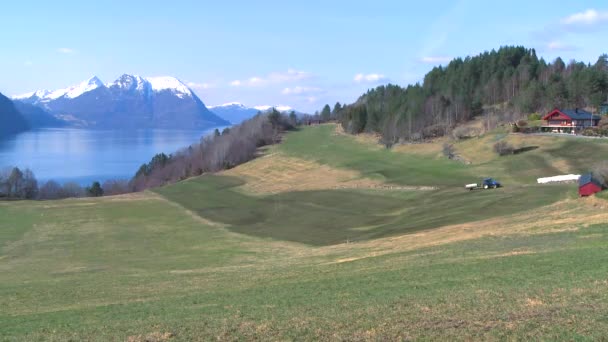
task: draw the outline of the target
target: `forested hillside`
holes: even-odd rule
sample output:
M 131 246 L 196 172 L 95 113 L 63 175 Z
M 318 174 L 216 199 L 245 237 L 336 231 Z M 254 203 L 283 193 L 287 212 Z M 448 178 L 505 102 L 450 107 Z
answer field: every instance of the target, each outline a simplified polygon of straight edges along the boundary
M 422 84 L 409 85 L 405 88 L 391 84 L 370 90 L 354 103 L 344 107 L 335 114 L 347 132 L 356 133 L 365 131 L 381 133 L 386 143 L 390 144 L 400 139 L 413 140 L 444 134 L 456 125 L 483 113 L 490 113 L 508 120 L 516 119 L 533 112 L 542 112 L 555 107 L 598 107 L 608 97 L 608 54 L 601 55 L 595 64 L 572 61 L 565 63 L 560 57 L 551 63 L 537 57 L 535 50 L 522 47 L 504 47 L 471 57 L 453 59 L 447 66 L 434 67 L 425 77 Z
M 0 93 L 0 137 L 6 135 L 18 133 L 28 129 L 28 124 L 24 117 L 21 114 L 15 107 L 12 101 L 5 96 Z

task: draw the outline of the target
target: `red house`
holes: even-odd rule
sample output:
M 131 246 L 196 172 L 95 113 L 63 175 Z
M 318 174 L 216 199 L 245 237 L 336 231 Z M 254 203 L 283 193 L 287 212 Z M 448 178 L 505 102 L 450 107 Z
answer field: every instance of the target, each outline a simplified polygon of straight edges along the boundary
M 583 174 L 579 179 L 579 194 L 582 198 L 582 196 L 589 196 L 601 191 L 603 188 L 601 183 L 594 178 L 591 173 Z
M 601 118 L 602 117 L 578 108 L 573 110 L 564 110 L 556 109 L 545 115 L 542 119 L 547 122 L 541 126 L 542 131 L 548 132 L 577 134 L 585 129 L 591 127 L 597 127 Z

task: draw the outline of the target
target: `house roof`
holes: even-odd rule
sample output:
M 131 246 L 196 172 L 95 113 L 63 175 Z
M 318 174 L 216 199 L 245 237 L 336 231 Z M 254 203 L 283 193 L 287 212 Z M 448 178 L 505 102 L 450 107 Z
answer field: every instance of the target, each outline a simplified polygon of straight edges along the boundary
M 600 120 L 602 116 L 596 115 L 582 109 L 555 109 L 542 118 L 547 121 L 548 117 L 555 113 L 556 111 L 565 115 L 569 117 L 573 120 L 590 120 L 588 119 L 592 118 L 595 120 Z
M 579 179 L 579 186 L 583 186 L 589 183 L 592 183 L 596 185 L 601 188 L 602 186 L 602 184 L 596 179 L 592 176 L 592 173 L 586 173 L 588 174 L 583 174 Z

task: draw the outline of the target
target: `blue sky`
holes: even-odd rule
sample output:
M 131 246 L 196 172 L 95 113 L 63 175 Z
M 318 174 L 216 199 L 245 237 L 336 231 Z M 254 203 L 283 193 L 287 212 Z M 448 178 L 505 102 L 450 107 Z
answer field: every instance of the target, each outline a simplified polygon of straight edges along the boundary
M 445 1 L 189 1 L 21 1 L 3 2 L 0 17 L 0 92 L 10 95 L 41 89 L 54 89 L 76 84 L 94 75 L 109 83 L 124 73 L 148 76 L 172 75 L 188 83 L 207 105 L 236 101 L 249 105 L 290 105 L 301 110 L 314 111 L 326 103 L 351 102 L 372 86 L 389 82 L 404 85 L 417 82 L 435 65 L 444 63 L 452 57 L 471 55 L 503 45 L 522 45 L 535 48 L 538 54 L 549 61 L 560 55 L 565 60 L 575 59 L 594 63 L 600 54 L 608 52 L 608 5 L 605 1 L 511 1 L 502 3 L 476 0 Z

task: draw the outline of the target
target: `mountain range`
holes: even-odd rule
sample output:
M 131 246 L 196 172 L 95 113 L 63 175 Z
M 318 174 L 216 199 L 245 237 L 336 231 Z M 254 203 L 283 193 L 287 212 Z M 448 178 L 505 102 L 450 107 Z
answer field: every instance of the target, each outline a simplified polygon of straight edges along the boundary
M 112 83 L 105 84 L 96 76 L 76 85 L 56 90 L 40 90 L 12 97 L 13 104 L 9 106 L 10 99 L 4 98 L 4 106 L 11 109 L 0 113 L 4 119 L 11 115 L 11 131 L 16 132 L 27 128 L 58 127 L 67 126 L 100 129 L 133 129 L 137 128 L 198 129 L 231 124 L 238 124 L 260 112 L 268 112 L 272 107 L 284 113 L 296 112 L 298 115 L 303 114 L 285 105 L 272 106 L 268 105 L 248 107 L 238 102 L 233 102 L 220 105 L 207 107 L 200 99 L 185 83 L 174 77 L 142 77 L 135 75 L 124 74 Z M 8 131 L 9 124 L 4 124 L 4 131 Z
M 192 90 L 186 84 L 174 77 L 149 77 L 145 78 L 135 75 L 124 74 L 112 83 L 105 84 L 97 77 L 93 77 L 77 85 L 52 91 L 40 90 L 13 97 L 15 102 L 38 107 L 64 121 L 71 126 L 106 129 L 145 128 L 183 129 L 204 128 L 230 124 L 225 120 L 211 112 Z
M 264 105 L 249 107 L 237 102 L 231 102 L 220 105 L 210 106 L 208 107 L 212 112 L 234 124 L 238 124 L 245 120 L 250 118 L 261 112 L 267 112 L 274 108 L 280 112 L 288 114 L 292 111 L 300 115 L 304 114 L 293 109 L 292 107 L 283 105 L 272 106 L 268 105 Z

